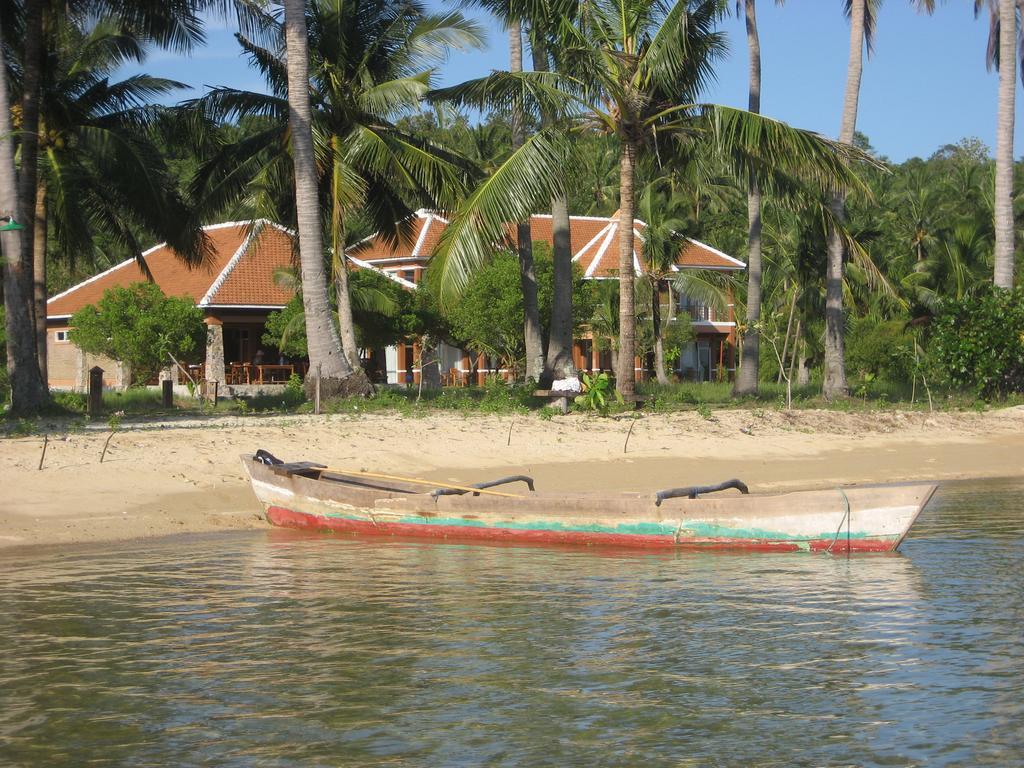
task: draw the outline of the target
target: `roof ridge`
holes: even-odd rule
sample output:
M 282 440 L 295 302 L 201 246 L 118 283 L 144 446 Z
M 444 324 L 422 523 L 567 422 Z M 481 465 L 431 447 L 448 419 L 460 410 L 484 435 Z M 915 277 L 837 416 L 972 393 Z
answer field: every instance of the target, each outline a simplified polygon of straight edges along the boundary
M 231 273 L 237 265 L 255 238 L 269 222 L 265 219 L 259 219 L 252 222 L 252 227 L 246 237 L 210 286 L 208 290 L 197 303 L 197 307 L 204 307 L 210 304 L 216 294 L 224 284 Z
M 364 269 L 368 269 L 377 273 L 405 287 L 413 289 L 417 289 L 417 285 L 413 282 L 386 271 L 364 260 L 359 259 L 346 252 L 345 257 L 357 266 Z

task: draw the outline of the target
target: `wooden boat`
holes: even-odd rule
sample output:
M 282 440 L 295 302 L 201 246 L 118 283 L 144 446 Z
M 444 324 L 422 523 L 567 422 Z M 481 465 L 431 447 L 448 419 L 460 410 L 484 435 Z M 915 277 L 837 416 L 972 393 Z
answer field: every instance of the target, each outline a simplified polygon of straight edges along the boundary
M 928 483 L 864 486 L 775 494 L 750 494 L 743 483 L 735 479 L 714 486 L 673 488 L 655 493 L 583 494 L 535 492 L 531 477 L 516 476 L 465 487 L 367 472 L 331 469 L 311 462 L 284 463 L 263 450 L 241 458 L 270 523 L 291 528 L 354 534 L 433 538 L 707 550 L 718 549 L 830 552 L 895 552 L 938 486 Z M 740 494 L 712 495 L 726 490 L 738 490 Z

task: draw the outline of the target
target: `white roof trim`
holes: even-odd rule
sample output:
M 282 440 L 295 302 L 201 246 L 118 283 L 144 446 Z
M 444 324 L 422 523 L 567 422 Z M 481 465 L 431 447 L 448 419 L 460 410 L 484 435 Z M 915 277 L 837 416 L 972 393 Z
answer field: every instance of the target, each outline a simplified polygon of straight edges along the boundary
M 347 253 L 346 258 L 358 267 L 370 270 L 379 274 L 409 289 L 416 290 L 418 285 L 403 278 L 385 271 L 370 263 L 357 258 Z
M 433 215 L 428 215 L 426 218 L 412 250 L 410 256 L 413 258 L 418 257 L 423 244 L 426 238 L 427 233 L 433 221 Z
M 211 304 L 213 298 L 223 285 L 244 254 L 249 248 L 254 239 L 262 230 L 266 223 L 266 220 L 261 219 L 254 222 L 248 234 L 226 265 L 197 304 L 197 306 L 202 308 Z
M 594 237 L 573 256 L 572 261 L 577 261 L 582 257 L 583 253 L 593 246 L 596 241 L 606 234 L 607 229 L 613 225 L 610 223 L 600 230 Z
M 600 248 L 585 273 L 584 277 L 591 277 L 597 268 L 612 240 L 616 227 L 614 226 L 608 226 L 608 233 Z

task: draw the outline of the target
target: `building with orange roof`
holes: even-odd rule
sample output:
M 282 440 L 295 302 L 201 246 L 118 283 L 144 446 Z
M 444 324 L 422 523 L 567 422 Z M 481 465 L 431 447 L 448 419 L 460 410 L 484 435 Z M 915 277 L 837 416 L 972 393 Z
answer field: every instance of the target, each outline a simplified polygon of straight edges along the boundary
M 160 244 L 51 298 L 48 303 L 48 357 L 51 387 L 83 389 L 89 368 L 97 364 L 105 370 L 105 384 L 113 387 L 127 385 L 128 374 L 119 363 L 85 354 L 69 341 L 70 319 L 76 311 L 99 300 L 107 289 L 152 279 L 166 295 L 190 298 L 203 311 L 208 331 L 206 362 L 192 373 L 195 378 L 218 382 L 221 387 L 258 387 L 285 382 L 293 371 L 304 372 L 305 361 L 286 359 L 261 341 L 268 314 L 287 305 L 294 293 L 274 280 L 275 270 L 296 264 L 294 232 L 270 221 L 230 222 L 204 227 L 211 253 L 202 266 L 191 268 L 166 244 Z M 354 247 L 348 257 L 353 268 L 376 270 L 410 290 L 416 288 L 448 222 L 442 215 L 421 209 L 405 227 L 396 242 L 375 234 Z M 728 375 L 732 367 L 735 326 L 731 305 L 724 314 L 680 295 L 676 303 L 681 316 L 690 317 L 697 339 L 680 357 L 676 367 L 679 374 L 705 380 Z M 571 245 L 586 279 L 605 280 L 617 278 L 618 217 L 571 217 Z M 415 344 L 401 344 L 382 350 L 364 351 L 372 376 L 382 383 L 406 383 L 419 381 L 419 347 Z M 485 358 L 442 344 L 438 351 L 444 380 L 452 384 L 482 381 L 488 373 L 503 373 Z M 742 262 L 706 244 L 690 239 L 681 251 L 674 272 L 690 269 L 736 271 L 746 268 Z M 590 337 L 576 340 L 573 353 L 580 370 L 611 370 L 611 354 L 598 353 Z M 531 220 L 533 239 L 551 242 L 551 216 L 535 215 Z M 635 268 L 641 273 L 644 222 L 635 221 Z M 647 367 L 636 361 L 639 377 Z
M 687 378 L 706 380 L 732 377 L 735 365 L 736 324 L 731 302 L 722 312 L 684 295 L 673 294 L 679 316 L 689 316 L 695 332 L 695 341 L 683 350 L 675 365 L 676 374 Z M 374 234 L 351 250 L 368 264 L 412 282 L 419 282 L 432 254 L 449 222 L 442 214 L 421 209 L 412 224 L 396 243 Z M 619 218 L 617 214 L 610 217 L 570 216 L 570 239 L 574 262 L 580 266 L 585 279 L 612 280 L 618 278 L 618 250 Z M 691 270 L 738 272 L 746 268 L 745 263 L 709 245 L 688 238 L 671 270 L 676 273 Z M 455 350 L 442 350 L 441 365 L 450 381 L 480 381 L 488 373 L 506 373 L 482 356 L 475 358 Z M 389 382 L 401 382 L 410 376 L 418 382 L 419 370 L 414 367 L 420 351 L 413 344 L 389 349 L 386 366 Z M 579 370 L 613 370 L 611 352 L 598 352 L 589 334 L 574 341 L 574 359 Z M 535 214 L 531 219 L 531 233 L 534 240 L 552 243 L 552 216 Z M 634 220 L 634 267 L 638 276 L 642 274 L 645 221 Z M 637 358 L 635 365 L 638 377 L 642 378 L 648 366 Z M 514 226 L 508 225 L 509 240 L 514 240 Z

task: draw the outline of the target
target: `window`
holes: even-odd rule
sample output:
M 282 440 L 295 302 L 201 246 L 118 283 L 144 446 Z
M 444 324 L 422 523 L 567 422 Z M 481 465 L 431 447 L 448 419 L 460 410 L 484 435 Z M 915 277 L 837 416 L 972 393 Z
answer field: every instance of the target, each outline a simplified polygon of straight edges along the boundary
M 55 333 L 55 341 L 62 343 L 67 343 L 69 340 L 69 330 L 56 330 Z

